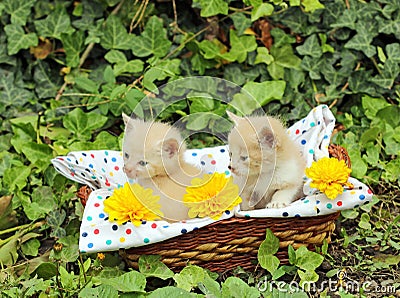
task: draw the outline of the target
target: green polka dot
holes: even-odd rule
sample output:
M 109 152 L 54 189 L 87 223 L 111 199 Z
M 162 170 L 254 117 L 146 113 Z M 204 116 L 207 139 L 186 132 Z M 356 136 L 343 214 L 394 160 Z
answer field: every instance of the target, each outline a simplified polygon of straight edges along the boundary
M 144 238 L 144 243 L 149 243 L 151 241 L 147 238 Z
M 331 209 L 332 208 L 332 204 L 330 203 L 329 203 L 325 206 L 329 209 Z

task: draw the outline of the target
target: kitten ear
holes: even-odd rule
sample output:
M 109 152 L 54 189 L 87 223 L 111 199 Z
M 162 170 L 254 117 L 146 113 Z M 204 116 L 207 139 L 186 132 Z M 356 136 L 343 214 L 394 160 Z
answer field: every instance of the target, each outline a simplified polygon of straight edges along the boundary
M 131 119 L 131 117 L 130 117 L 124 113 L 122 113 L 122 115 L 125 126 L 127 126 L 129 122 Z
M 165 152 L 169 158 L 171 158 L 178 153 L 179 145 L 178 141 L 175 139 L 171 138 L 164 141 L 162 146 L 163 152 Z
M 231 112 L 227 110 L 226 111 L 226 112 L 228 116 L 230 119 L 231 120 L 234 122 L 235 126 L 238 126 L 238 124 L 242 119 L 242 117 L 240 117 Z
M 279 141 L 277 137 L 270 128 L 271 127 L 266 127 L 262 128 L 259 134 L 259 136 L 260 144 L 268 147 L 271 148 L 279 147 Z

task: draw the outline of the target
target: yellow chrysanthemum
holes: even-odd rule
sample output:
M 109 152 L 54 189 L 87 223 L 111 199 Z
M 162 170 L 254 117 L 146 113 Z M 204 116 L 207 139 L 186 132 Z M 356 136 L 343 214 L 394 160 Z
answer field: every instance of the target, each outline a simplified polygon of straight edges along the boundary
M 112 195 L 104 201 L 104 211 L 109 214 L 109 221 L 116 221 L 119 225 L 130 220 L 135 226 L 139 226 L 143 220 L 150 221 L 157 219 L 160 219 L 159 215 L 163 215 L 160 210 L 160 205 L 158 204 L 159 196 L 155 196 L 152 189 L 145 189 L 137 183 L 131 185 L 127 183 L 121 188 L 115 189 Z
M 206 174 L 201 178 L 196 178 L 192 180 L 191 185 L 186 188 L 186 193 L 183 198 L 184 203 L 189 209 L 189 213 L 188 211 L 189 218 L 202 217 L 210 217 L 213 219 L 217 219 L 222 215 L 224 211 L 233 209 L 233 207 L 239 204 L 242 200 L 239 196 L 239 187 L 233 183 L 233 178 L 231 177 L 227 178 L 224 173 L 215 173 L 213 174 Z
M 324 157 L 324 158 L 312 163 L 311 167 L 306 169 L 305 173 L 308 177 L 312 179 L 310 186 L 317 189 L 326 194 L 329 199 L 334 199 L 343 192 L 343 186 L 347 186 L 352 187 L 352 184 L 348 182 L 348 179 L 352 169 L 349 169 L 343 160 L 339 160 L 335 158 Z

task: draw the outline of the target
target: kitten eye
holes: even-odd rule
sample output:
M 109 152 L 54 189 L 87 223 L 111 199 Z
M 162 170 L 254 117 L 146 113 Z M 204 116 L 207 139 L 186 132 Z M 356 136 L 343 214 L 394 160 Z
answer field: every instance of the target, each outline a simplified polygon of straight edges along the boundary
M 142 160 L 137 163 L 141 166 L 145 166 L 149 163 L 147 162 Z
M 242 161 L 246 161 L 248 158 L 248 156 L 240 156 L 240 160 Z
M 125 152 L 124 155 L 125 158 L 129 158 L 129 154 Z

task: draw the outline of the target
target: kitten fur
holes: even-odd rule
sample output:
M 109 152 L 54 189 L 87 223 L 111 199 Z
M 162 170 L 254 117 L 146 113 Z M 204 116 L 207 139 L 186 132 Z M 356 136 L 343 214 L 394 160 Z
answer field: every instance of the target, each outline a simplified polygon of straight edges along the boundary
M 186 149 L 186 145 L 183 141 L 179 130 L 165 123 L 144 121 L 139 119 L 133 119 L 123 113 L 123 117 L 125 124 L 125 135 L 123 144 L 124 166 L 124 171 L 129 178 L 134 179 L 143 187 L 153 189 L 153 194 L 160 196 L 160 200 L 161 210 L 164 214 L 163 219 L 170 222 L 183 220 L 188 218 L 188 209 L 182 202 L 183 195 L 186 193 L 186 186 L 190 185 L 191 180 L 196 177 L 200 177 L 201 170 L 185 161 L 183 156 Z
M 279 119 L 268 116 L 259 116 L 239 117 L 227 110 L 228 117 L 234 122 L 234 127 L 228 137 L 229 148 L 231 156 L 231 163 L 230 168 L 234 178 L 234 182 L 241 188 L 241 196 L 243 200 L 241 204 L 241 210 L 248 210 L 268 208 L 281 208 L 286 206 L 303 195 L 303 178 L 306 165 L 305 159 L 302 157 L 300 148 L 296 144 L 288 135 L 285 128 Z

